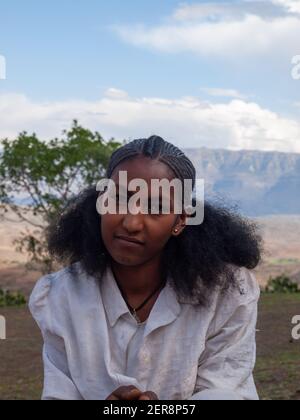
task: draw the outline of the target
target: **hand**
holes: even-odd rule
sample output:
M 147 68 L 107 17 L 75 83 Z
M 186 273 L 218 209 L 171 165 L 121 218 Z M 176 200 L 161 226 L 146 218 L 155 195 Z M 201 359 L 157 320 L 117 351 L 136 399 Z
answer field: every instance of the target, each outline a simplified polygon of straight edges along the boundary
M 158 400 L 157 396 L 154 392 L 150 391 L 143 392 L 141 391 L 137 388 L 133 386 L 122 386 L 116 390 L 105 399 L 108 400 Z
M 133 386 L 122 386 L 114 391 L 114 392 L 107 397 L 106 400 L 138 400 L 142 393 L 139 389 Z
M 142 393 L 138 400 L 159 400 L 158 395 L 151 391 L 147 391 L 143 393 Z

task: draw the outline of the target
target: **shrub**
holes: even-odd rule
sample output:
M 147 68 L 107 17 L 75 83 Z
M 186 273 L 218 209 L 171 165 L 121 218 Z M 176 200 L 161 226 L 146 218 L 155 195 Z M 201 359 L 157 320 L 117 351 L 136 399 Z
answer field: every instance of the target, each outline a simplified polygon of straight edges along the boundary
M 4 307 L 21 306 L 26 304 L 26 299 L 24 295 L 20 292 L 11 292 L 8 290 L 4 290 L 0 289 L 0 307 Z
M 267 286 L 265 290 L 266 293 L 298 293 L 300 292 L 298 284 L 292 281 L 288 276 L 284 275 L 281 275 L 274 278 L 270 277 Z

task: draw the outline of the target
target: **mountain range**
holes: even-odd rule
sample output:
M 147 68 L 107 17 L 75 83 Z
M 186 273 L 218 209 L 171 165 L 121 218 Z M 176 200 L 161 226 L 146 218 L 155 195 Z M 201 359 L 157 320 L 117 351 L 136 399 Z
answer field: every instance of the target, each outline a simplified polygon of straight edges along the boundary
M 291 214 L 300 214 L 300 154 L 293 153 L 271 152 L 241 150 L 237 151 L 203 148 L 189 148 L 184 150 L 185 154 L 192 160 L 197 172 L 197 178 L 203 178 L 205 182 L 205 198 L 217 198 L 238 206 L 239 210 L 246 215 L 255 217 L 268 215 Z

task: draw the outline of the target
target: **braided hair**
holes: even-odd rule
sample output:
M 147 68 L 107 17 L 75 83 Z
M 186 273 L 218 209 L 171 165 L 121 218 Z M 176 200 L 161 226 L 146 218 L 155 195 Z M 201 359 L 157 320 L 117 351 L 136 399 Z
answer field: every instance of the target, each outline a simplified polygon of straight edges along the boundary
M 113 171 L 122 161 L 131 159 L 137 156 L 142 155 L 159 161 L 164 163 L 172 169 L 178 179 L 179 178 L 184 183 L 184 179 L 191 179 L 193 188 L 195 187 L 196 173 L 195 167 L 192 163 L 180 149 L 158 136 L 152 136 L 147 139 L 141 139 L 135 140 L 121 148 L 117 150 L 112 154 L 106 174 L 107 178 L 111 178 Z
M 225 203 L 213 203 L 205 200 L 204 207 L 204 222 L 200 225 L 188 225 L 179 236 L 172 236 L 165 247 L 163 255 L 163 266 L 172 280 L 174 288 L 180 298 L 187 298 L 202 306 L 208 304 L 213 291 L 218 287 L 227 288 L 236 286 L 235 270 L 242 266 L 253 270 L 260 262 L 262 255 L 262 239 L 258 231 L 258 225 L 253 221 L 241 216 L 234 207 Z M 86 272 L 91 275 L 101 278 L 109 262 L 110 257 L 102 240 L 99 225 L 99 215 L 96 209 L 98 194 L 95 187 L 84 190 L 48 230 L 48 246 L 50 254 L 60 262 L 72 264 L 79 261 Z M 172 144 L 157 136 L 152 136 L 147 139 L 138 139 L 122 146 L 112 154 L 106 172 L 106 177 L 110 179 L 114 171 L 120 163 L 138 156 L 144 156 L 161 161 L 167 165 L 181 181 L 191 178 L 194 189 L 196 177 L 195 167 L 182 151 Z M 194 197 L 193 204 L 198 200 Z

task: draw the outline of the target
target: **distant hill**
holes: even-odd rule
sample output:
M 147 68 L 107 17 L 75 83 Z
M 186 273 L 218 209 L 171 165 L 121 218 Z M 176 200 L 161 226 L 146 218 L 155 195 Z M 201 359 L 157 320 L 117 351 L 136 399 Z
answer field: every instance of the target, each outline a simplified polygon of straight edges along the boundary
M 259 232 L 263 236 L 265 250 L 262 263 L 254 270 L 259 283 L 263 286 L 267 283 L 269 276 L 275 276 L 285 273 L 300 284 L 300 216 L 284 215 L 286 216 L 272 216 L 252 218 L 258 224 Z M 19 237 L 22 231 L 26 229 L 30 229 L 30 225 L 23 223 L 16 223 L 1 220 L 0 225 L 0 287 L 7 288 L 14 290 L 21 290 L 28 295 L 38 277 L 43 274 L 31 271 L 25 272 L 24 265 L 27 260 L 27 255 L 16 252 L 13 241 Z M 9 212 L 8 216 L 10 220 L 14 219 L 13 215 Z M 33 217 L 29 213 L 27 217 Z
M 189 148 L 184 150 L 187 155 L 193 162 L 197 170 L 197 177 L 205 179 L 205 190 L 207 195 L 223 197 L 228 201 L 238 205 L 242 212 L 249 216 L 255 216 L 290 214 L 300 214 L 300 154 L 292 153 L 249 151 L 231 151 L 227 150 L 202 148 L 194 149 Z

